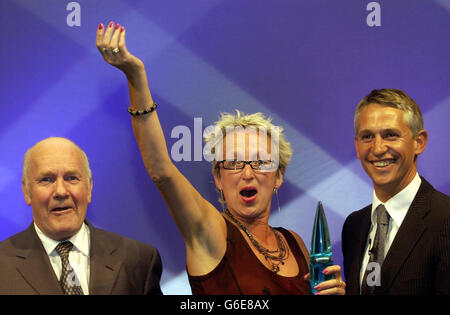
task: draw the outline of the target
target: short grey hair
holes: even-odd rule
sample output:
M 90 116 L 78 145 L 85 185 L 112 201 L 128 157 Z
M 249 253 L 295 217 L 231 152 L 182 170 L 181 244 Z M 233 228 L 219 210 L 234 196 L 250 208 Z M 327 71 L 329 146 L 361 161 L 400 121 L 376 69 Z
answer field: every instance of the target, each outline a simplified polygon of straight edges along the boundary
M 411 131 L 413 138 L 417 135 L 419 131 L 423 130 L 423 118 L 419 107 L 415 101 L 403 91 L 398 89 L 380 89 L 376 90 L 373 90 L 358 103 L 355 113 L 354 120 L 354 124 L 355 136 L 358 132 L 359 124 L 359 117 L 362 110 L 367 106 L 371 104 L 377 104 L 383 106 L 392 107 L 401 110 L 405 112 L 404 119 L 405 122 Z

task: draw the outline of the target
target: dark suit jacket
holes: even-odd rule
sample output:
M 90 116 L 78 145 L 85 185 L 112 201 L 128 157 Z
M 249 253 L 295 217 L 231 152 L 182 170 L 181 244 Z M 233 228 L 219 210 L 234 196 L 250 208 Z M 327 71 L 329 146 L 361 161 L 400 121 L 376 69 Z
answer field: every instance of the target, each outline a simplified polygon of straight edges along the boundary
M 91 238 L 89 294 L 162 294 L 159 283 L 162 272 L 162 265 L 160 255 L 155 248 L 147 244 L 124 237 L 117 234 L 98 229 L 86 222 L 89 226 Z M 0 243 L 0 294 L 63 294 L 57 278 L 42 244 L 34 229 L 33 223 L 27 229 L 7 239 Z
M 375 294 L 396 294 L 407 295 L 440 294 L 450 294 L 450 197 L 435 190 L 423 177 L 422 183 L 404 219 L 389 250 L 381 268 L 381 285 L 375 288 Z M 349 215 L 344 224 L 342 234 L 342 245 L 344 260 L 344 270 L 348 294 L 360 294 L 360 273 L 363 255 L 371 223 L 371 205 Z

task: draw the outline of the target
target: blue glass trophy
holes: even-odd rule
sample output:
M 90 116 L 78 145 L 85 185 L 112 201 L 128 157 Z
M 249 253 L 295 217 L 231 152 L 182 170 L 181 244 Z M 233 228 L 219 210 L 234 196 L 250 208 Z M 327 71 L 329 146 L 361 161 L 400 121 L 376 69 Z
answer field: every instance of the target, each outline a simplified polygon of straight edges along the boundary
M 333 264 L 332 250 L 327 223 L 322 204 L 319 200 L 318 206 L 317 206 L 312 235 L 310 257 L 310 282 L 312 295 L 318 291 L 313 288 L 318 284 L 327 280 L 333 279 L 334 275 L 326 275 L 322 273 L 324 269 Z

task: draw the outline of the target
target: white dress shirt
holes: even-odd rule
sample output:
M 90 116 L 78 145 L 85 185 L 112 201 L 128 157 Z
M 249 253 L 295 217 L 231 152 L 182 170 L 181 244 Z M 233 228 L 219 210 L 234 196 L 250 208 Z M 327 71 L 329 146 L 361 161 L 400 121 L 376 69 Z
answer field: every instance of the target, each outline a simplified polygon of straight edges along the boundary
M 90 257 L 90 230 L 84 222 L 83 225 L 77 233 L 66 241 L 70 241 L 74 245 L 69 254 L 69 262 L 76 274 L 81 284 L 81 286 L 85 295 L 89 294 Z M 54 271 L 58 279 L 61 277 L 62 267 L 61 259 L 55 248 L 60 242 L 50 238 L 41 231 L 34 222 L 34 226 L 38 236 L 39 237 L 48 256 Z
M 371 214 L 371 226 L 366 244 L 366 248 L 363 257 L 360 273 L 360 284 L 362 285 L 363 278 L 370 258 L 369 250 L 372 246 L 375 237 L 377 226 L 377 216 L 375 210 L 380 204 L 384 204 L 385 207 L 390 217 L 387 237 L 386 240 L 384 252 L 386 256 L 403 221 L 418 191 L 421 184 L 421 179 L 417 172 L 414 179 L 401 191 L 384 203 L 377 198 L 375 191 L 373 193 L 373 198 Z

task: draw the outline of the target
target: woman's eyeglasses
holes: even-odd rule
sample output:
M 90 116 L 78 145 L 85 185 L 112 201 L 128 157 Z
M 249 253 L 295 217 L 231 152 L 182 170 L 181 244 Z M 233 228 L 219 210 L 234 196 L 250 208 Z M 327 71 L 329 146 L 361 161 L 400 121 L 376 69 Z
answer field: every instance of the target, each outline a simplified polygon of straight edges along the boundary
M 218 167 L 221 163 L 224 169 L 229 170 L 242 170 L 248 163 L 253 170 L 260 171 L 275 171 L 277 168 L 276 164 L 271 160 L 261 160 L 249 161 L 229 160 L 224 160 L 216 162 Z

